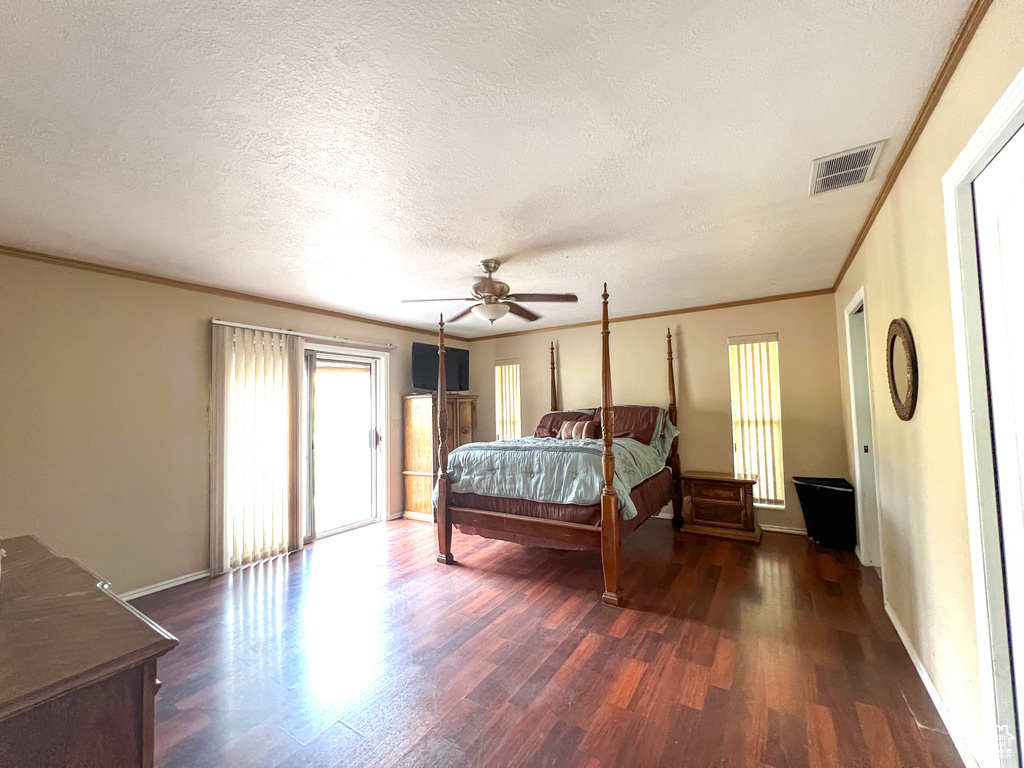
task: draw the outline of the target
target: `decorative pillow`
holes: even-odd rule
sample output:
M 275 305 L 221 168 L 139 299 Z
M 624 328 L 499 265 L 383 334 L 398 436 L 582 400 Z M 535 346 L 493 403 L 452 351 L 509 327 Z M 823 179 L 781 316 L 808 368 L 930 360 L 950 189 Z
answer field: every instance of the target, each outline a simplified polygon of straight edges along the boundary
M 547 438 L 558 437 L 562 424 L 566 422 L 586 421 L 598 418 L 593 410 L 582 410 L 578 411 L 554 411 L 544 414 L 533 436 Z
M 584 438 L 584 429 L 586 424 L 594 422 L 578 421 L 573 423 L 572 432 L 572 439 L 579 440 Z
M 585 439 L 601 439 L 601 427 L 599 421 L 589 421 L 584 423 L 584 429 L 582 437 Z
M 571 421 L 567 421 L 561 424 L 557 437 L 564 440 L 573 438 L 573 429 L 578 422 Z
M 656 406 L 614 406 L 614 438 L 632 438 L 650 446 L 659 418 L 660 408 Z

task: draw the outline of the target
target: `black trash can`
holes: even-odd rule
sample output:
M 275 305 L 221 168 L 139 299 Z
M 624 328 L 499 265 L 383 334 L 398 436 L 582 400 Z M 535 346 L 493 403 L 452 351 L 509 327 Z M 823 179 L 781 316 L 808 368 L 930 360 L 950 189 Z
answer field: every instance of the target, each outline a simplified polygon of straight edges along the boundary
M 843 478 L 793 477 L 809 536 L 816 543 L 832 549 L 850 551 L 855 550 L 857 539 L 854 487 Z

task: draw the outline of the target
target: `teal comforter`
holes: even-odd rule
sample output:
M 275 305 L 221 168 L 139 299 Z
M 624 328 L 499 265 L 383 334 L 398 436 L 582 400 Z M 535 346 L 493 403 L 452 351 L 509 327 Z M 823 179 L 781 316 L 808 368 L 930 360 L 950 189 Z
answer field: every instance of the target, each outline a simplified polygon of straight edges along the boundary
M 512 440 L 468 444 L 455 449 L 449 456 L 449 475 L 452 493 L 515 498 L 548 503 L 590 505 L 599 503 L 604 484 L 601 458 L 604 444 L 600 439 L 570 440 L 531 437 Z M 679 430 L 663 417 L 664 427 L 657 430 L 650 446 L 631 438 L 618 438 L 613 441 L 615 460 L 614 488 L 617 492 L 620 514 L 626 520 L 636 517 L 637 511 L 630 497 L 630 489 L 664 469 L 671 445 Z

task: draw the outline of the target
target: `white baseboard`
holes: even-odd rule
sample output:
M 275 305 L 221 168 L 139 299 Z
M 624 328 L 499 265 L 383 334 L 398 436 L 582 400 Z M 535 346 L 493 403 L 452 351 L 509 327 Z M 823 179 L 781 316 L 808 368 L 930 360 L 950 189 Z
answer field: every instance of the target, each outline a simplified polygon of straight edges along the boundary
M 806 536 L 807 532 L 805 529 L 801 528 L 787 526 L 769 525 L 761 523 L 760 526 L 762 531 L 773 532 L 795 535 Z
M 182 585 L 203 578 L 209 577 L 211 573 L 209 569 L 196 572 L 164 581 L 159 583 L 122 593 L 118 595 L 122 600 L 128 601 L 174 587 Z
M 978 768 L 979 764 L 971 752 L 966 741 L 955 722 L 920 659 L 905 630 L 887 600 L 884 603 L 885 610 L 902 642 L 937 711 L 963 762 L 967 768 Z

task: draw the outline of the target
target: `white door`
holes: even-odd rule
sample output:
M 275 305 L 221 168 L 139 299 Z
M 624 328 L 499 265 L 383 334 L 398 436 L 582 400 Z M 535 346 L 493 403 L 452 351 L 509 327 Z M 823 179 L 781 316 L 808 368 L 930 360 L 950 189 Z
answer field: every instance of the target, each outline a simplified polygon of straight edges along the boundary
M 872 428 L 866 320 L 863 300 L 857 300 L 847 310 L 849 363 L 850 369 L 852 419 L 854 428 L 856 459 L 856 480 L 858 540 L 857 555 L 864 565 L 881 566 L 879 523 L 874 458 L 873 432 Z
M 1024 132 L 1024 128 L 1011 139 L 974 182 L 974 191 L 980 279 L 997 487 L 1011 643 L 1017 702 L 1024 701 L 1024 532 Z

